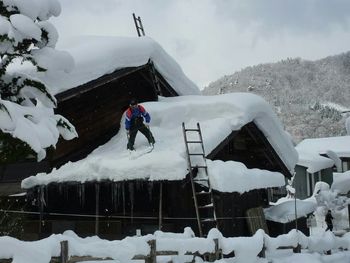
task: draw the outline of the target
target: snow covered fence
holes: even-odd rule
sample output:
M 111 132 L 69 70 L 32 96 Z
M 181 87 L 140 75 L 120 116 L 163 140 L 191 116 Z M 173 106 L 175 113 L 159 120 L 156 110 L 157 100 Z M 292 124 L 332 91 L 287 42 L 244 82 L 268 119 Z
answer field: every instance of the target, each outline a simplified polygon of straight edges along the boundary
M 212 262 L 219 259 L 224 255 L 230 256 L 233 251 L 236 263 L 258 262 L 260 257 L 264 257 L 266 252 L 266 256 L 281 248 L 294 248 L 299 246 L 307 252 L 312 252 L 324 253 L 335 249 L 350 250 L 350 232 L 341 237 L 336 237 L 332 232 L 328 231 L 319 236 L 306 237 L 300 231 L 292 230 L 287 234 L 272 238 L 265 234 L 263 230 L 259 230 L 251 237 L 224 237 L 217 229 L 212 229 L 206 238 L 196 238 L 191 228 L 185 228 L 184 233 L 168 233 L 157 231 L 152 235 L 127 237 L 122 240 L 107 241 L 96 237 L 79 238 L 73 231 L 67 231 L 62 234 L 54 235 L 38 241 L 25 242 L 6 236 L 0 238 L 0 262 L 11 262 L 10 259 L 17 263 L 78 262 L 94 260 L 105 260 L 112 259 L 124 262 L 134 259 L 142 259 L 150 263 L 155 263 L 158 256 L 168 256 L 171 261 L 174 256 L 183 259 L 178 262 L 186 262 L 191 261 L 198 256 L 203 257 Z
M 199 239 L 195 241 L 196 247 L 191 246 L 190 243 L 194 243 L 192 239 L 177 239 L 177 242 L 173 238 L 170 243 L 169 240 L 161 239 L 157 240 L 153 239 L 148 241 L 147 240 L 150 250 L 146 255 L 138 254 L 132 257 L 132 260 L 145 260 L 145 263 L 156 263 L 157 256 L 177 256 L 181 255 L 190 256 L 191 260 L 195 257 L 203 257 L 207 258 L 209 262 L 213 262 L 221 258 L 221 251 L 218 246 L 218 239 L 210 240 L 203 239 Z M 60 256 L 52 259 L 51 262 L 69 263 L 96 260 L 110 260 L 114 259 L 110 257 L 100 258 L 89 256 L 69 256 L 69 245 L 67 240 L 65 240 L 60 242 L 61 246 L 61 251 Z M 209 252 L 205 250 L 212 245 L 213 240 L 215 245 L 213 250 L 209 251 Z M 181 243 L 179 247 L 176 243 Z M 186 251 L 183 247 L 187 247 Z

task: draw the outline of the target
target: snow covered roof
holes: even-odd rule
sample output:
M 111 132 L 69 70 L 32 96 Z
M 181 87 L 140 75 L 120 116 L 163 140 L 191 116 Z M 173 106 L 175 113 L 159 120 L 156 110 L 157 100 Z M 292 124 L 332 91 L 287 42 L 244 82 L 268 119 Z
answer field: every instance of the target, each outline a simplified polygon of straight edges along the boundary
M 307 168 L 307 172 L 312 173 L 314 173 L 330 167 L 333 167 L 335 163 L 332 159 L 321 156 L 319 154 L 312 152 L 307 152 L 303 151 L 298 148 L 296 148 L 297 152 L 298 152 L 299 158 L 297 164 L 299 165 Z
M 190 80 L 186 77 L 181 68 L 173 58 L 155 41 L 149 37 L 126 37 L 104 36 L 81 36 L 70 39 L 64 43 L 58 43 L 58 48 L 67 52 L 74 58 L 75 66 L 71 72 L 58 71 L 42 73 L 39 78 L 47 84 L 52 92 L 56 94 L 83 84 L 120 69 L 128 67 L 135 67 L 145 65 L 149 60 L 153 61 L 155 67 L 158 71 L 179 95 L 195 95 L 200 94 L 198 87 Z M 48 62 L 56 64 L 62 63 L 60 61 L 48 59 L 50 54 L 46 54 L 45 58 Z M 50 68 L 59 66 L 46 65 Z
M 69 162 L 57 170 L 53 170 L 50 174 L 39 174 L 28 178 L 22 181 L 22 188 L 28 188 L 38 185 L 54 182 L 106 180 L 118 181 L 138 179 L 157 180 L 183 180 L 187 172 L 186 153 L 182 130 L 182 122 L 185 122 L 187 128 L 195 127 L 198 121 L 201 126 L 205 150 L 207 155 L 232 132 L 253 121 L 264 134 L 287 168 L 292 172 L 297 161 L 297 154 L 288 135 L 284 131 L 280 122 L 271 108 L 261 97 L 246 93 L 232 93 L 213 96 L 184 96 L 168 98 L 160 97 L 158 102 L 148 102 L 142 104 L 152 116 L 151 129 L 156 141 L 155 148 L 151 153 L 140 156 L 136 159 L 132 159 L 126 148 L 127 142 L 125 132 L 122 128 L 118 134 L 107 143 L 97 149 L 86 158 L 74 163 Z M 280 173 L 254 169 L 247 169 L 243 164 L 231 161 L 226 162 L 206 160 L 214 190 L 232 192 L 236 191 L 242 192 L 260 188 L 284 186 L 284 176 Z M 148 147 L 146 139 L 139 133 L 135 143 L 136 153 L 141 152 Z M 121 122 L 123 128 L 124 117 Z
M 310 199 L 306 201 L 307 200 L 296 200 L 292 199 L 278 204 L 265 209 L 264 208 L 264 212 L 266 219 L 272 221 L 282 223 L 287 223 L 295 220 L 295 218 L 307 217 L 307 215 L 315 211 L 315 210 L 317 206 L 316 202 L 312 202 Z M 297 209 L 297 215 L 295 215 L 295 209 Z
M 350 190 L 350 171 L 347 171 L 343 173 L 333 173 L 333 182 L 331 188 L 332 190 L 337 191 L 342 194 L 348 194 L 348 193 Z
M 39 79 L 46 84 L 51 93 L 56 94 L 76 87 L 122 68 L 143 66 L 151 59 L 156 69 L 179 95 L 200 94 L 198 87 L 186 77 L 178 64 L 165 52 L 161 46 L 149 37 L 100 37 L 86 37 L 77 37 L 67 42 L 63 47 L 66 51 L 58 51 L 49 47 L 33 50 L 33 56 L 38 64 L 48 70 L 44 72 L 38 72 L 35 67 L 18 61 L 9 67 L 9 72 L 20 72 L 29 76 L 34 79 Z M 72 139 L 76 134 L 74 129 L 70 134 L 62 129 L 58 132 L 52 127 L 63 116 L 54 115 L 53 110 L 48 110 L 38 105 L 33 109 L 21 106 L 9 106 L 0 97 L 0 105 L 5 105 L 11 113 L 0 111 L 0 129 L 25 142 L 38 154 L 38 160 L 43 159 L 46 154 L 45 149 L 51 145 L 55 147 L 60 134 L 67 139 Z M 29 10 L 27 4 L 20 4 L 22 9 Z M 29 127 L 35 132 L 27 133 Z M 33 118 L 28 119 L 28 110 Z M 25 26 L 25 22 L 21 21 L 21 25 Z M 30 90 L 26 93 L 34 92 Z
M 338 157 L 350 157 L 350 136 L 338 136 L 340 137 L 336 137 L 318 138 L 306 139 L 299 143 L 295 148 L 299 151 L 308 152 L 322 154 L 327 154 L 328 151 L 331 151 L 337 154 Z

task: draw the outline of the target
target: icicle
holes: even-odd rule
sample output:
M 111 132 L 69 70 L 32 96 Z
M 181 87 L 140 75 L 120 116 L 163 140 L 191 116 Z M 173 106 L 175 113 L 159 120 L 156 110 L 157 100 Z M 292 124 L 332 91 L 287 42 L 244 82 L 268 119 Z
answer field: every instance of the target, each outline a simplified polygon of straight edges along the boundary
M 79 185 L 81 184 L 77 185 L 77 190 L 78 194 L 79 204 L 81 207 L 81 185 Z
M 115 182 L 111 182 L 110 186 L 111 188 L 111 200 L 112 202 L 111 211 L 114 211 L 116 199 L 115 201 Z
M 40 186 L 40 203 L 44 206 L 46 206 L 45 195 L 45 186 Z
M 48 206 L 49 202 L 48 193 L 48 185 L 44 186 L 44 198 L 45 206 Z
M 149 181 L 151 182 L 148 182 L 148 189 L 149 201 L 152 201 L 153 195 L 152 197 L 153 188 L 154 184 L 153 186 L 153 181 Z
M 124 217 L 126 213 L 126 209 L 125 202 L 126 202 L 125 197 L 125 184 L 123 181 L 122 186 L 122 192 L 123 206 L 123 213 Z
M 68 189 L 69 185 L 67 183 L 65 188 L 64 186 L 63 193 L 64 191 L 64 200 L 67 201 L 68 201 Z
M 135 183 L 131 182 L 128 184 L 129 192 L 129 198 L 131 205 L 134 203 L 134 184 Z
M 117 182 L 115 185 L 116 191 L 115 189 L 116 193 L 115 191 L 116 197 L 116 212 L 117 210 L 117 209 L 120 203 L 120 196 L 121 192 L 120 187 L 121 189 L 120 185 L 121 186 L 120 182 Z
M 131 222 L 133 222 L 133 216 L 134 200 L 134 184 L 135 183 L 131 182 L 128 184 L 129 190 L 129 194 L 130 206 L 130 210 Z
M 58 186 L 59 193 L 62 198 L 62 192 L 63 188 L 62 190 L 62 185 L 61 182 Z
M 79 204 L 81 208 L 82 206 L 82 193 L 81 184 L 78 184 L 77 187 L 78 194 Z
M 36 205 L 38 206 L 39 212 L 40 210 L 40 196 L 41 194 L 40 189 L 41 189 L 39 185 L 36 189 L 37 200 Z
M 81 188 L 82 200 L 82 207 L 85 207 L 85 184 L 81 184 Z
M 113 187 L 114 187 L 114 195 L 115 203 L 115 207 L 114 207 L 116 212 L 118 211 L 119 201 L 119 184 L 120 183 L 116 182 Z

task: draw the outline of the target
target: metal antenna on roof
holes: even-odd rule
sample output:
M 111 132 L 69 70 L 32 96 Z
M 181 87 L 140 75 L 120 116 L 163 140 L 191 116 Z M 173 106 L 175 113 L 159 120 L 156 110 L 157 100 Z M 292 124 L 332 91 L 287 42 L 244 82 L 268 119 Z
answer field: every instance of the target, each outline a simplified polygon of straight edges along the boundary
M 136 29 L 139 37 L 141 37 L 141 32 L 143 37 L 144 35 L 145 37 L 145 33 L 144 30 L 140 16 L 136 17 L 135 14 L 136 13 L 133 13 L 133 17 Z

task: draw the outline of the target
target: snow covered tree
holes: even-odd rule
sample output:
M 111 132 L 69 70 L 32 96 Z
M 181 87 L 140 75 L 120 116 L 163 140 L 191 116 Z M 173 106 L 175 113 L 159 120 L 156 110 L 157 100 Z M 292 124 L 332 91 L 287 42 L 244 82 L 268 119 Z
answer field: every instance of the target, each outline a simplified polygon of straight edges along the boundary
M 347 110 L 350 97 L 350 76 L 349 72 L 350 58 L 350 52 L 345 53 L 315 61 L 310 61 L 299 59 L 288 59 L 275 63 L 262 64 L 245 68 L 231 75 L 227 75 L 209 84 L 203 91 L 203 95 L 209 95 L 233 92 L 250 92 L 258 95 L 262 97 L 269 103 L 275 106 L 275 111 L 282 121 L 286 129 L 297 143 L 306 138 L 311 138 L 337 136 L 345 135 L 344 124 L 345 120 L 343 110 Z
M 55 0 L 27 0 L 23 1 L 15 0 L 0 0 L 0 153 L 0 164 L 11 162 L 24 158 L 31 154 L 42 160 L 46 155 L 46 148 L 55 147 L 60 135 L 65 139 L 71 139 L 77 136 L 75 129 L 66 118 L 54 113 L 53 109 L 57 106 L 56 99 L 47 86 L 41 79 L 41 77 L 59 70 L 68 71 L 73 68 L 74 64 L 73 58 L 65 52 L 55 50 L 58 34 L 54 26 L 47 21 L 51 16 L 58 16 L 61 11 L 60 3 Z
M 347 117 L 346 121 L 345 122 L 346 129 L 347 133 L 347 135 L 350 135 L 350 117 Z

